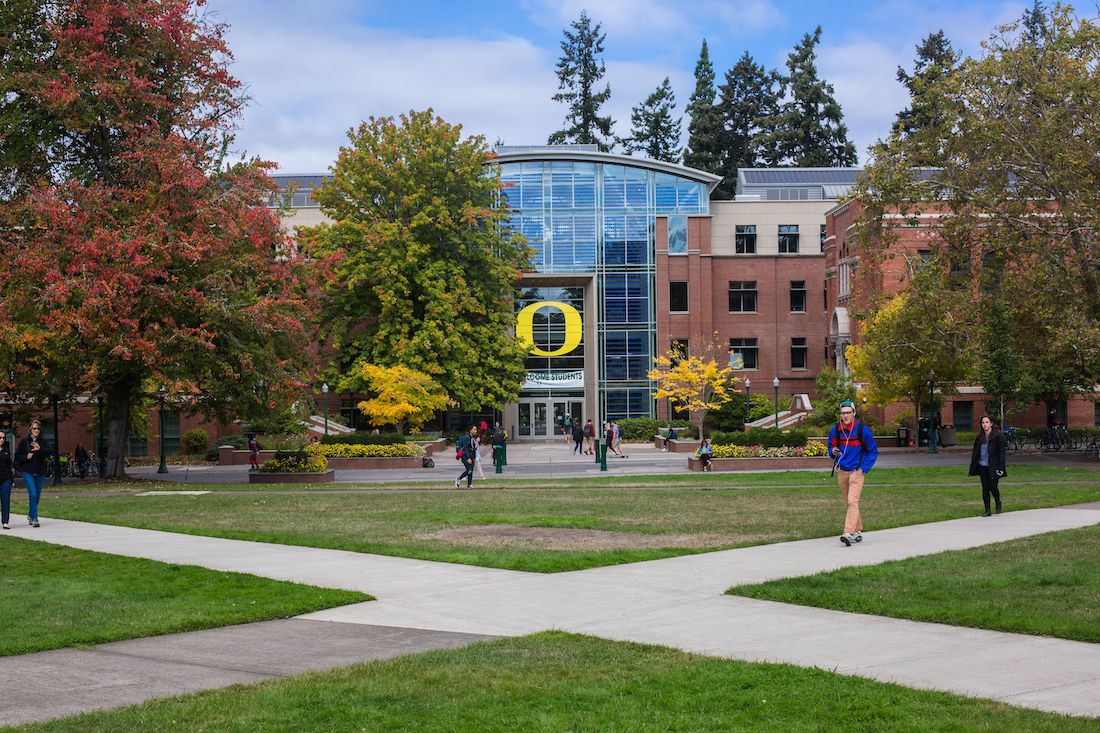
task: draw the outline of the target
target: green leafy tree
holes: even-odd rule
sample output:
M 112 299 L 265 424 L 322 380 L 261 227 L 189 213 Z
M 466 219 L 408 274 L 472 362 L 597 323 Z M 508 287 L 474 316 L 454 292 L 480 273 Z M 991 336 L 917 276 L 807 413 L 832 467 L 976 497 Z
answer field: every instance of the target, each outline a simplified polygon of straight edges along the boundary
M 314 254 L 330 264 L 332 276 L 324 285 L 321 328 L 343 364 L 365 361 L 385 368 L 400 365 L 428 374 L 463 408 L 498 407 L 515 399 L 526 374 L 524 362 L 528 349 L 514 337 L 516 281 L 530 266 L 531 249 L 505 226 L 510 212 L 500 200 L 499 168 L 491 165 L 492 155 L 481 136 L 463 137 L 461 129 L 434 116 L 430 110 L 389 118 L 372 118 L 349 133 L 349 144 L 342 148 L 333 169 L 333 177 L 313 193 L 331 222 L 301 232 Z
M 562 54 L 556 68 L 560 92 L 552 97 L 554 101 L 566 103 L 570 107 L 565 119 L 567 127 L 551 134 L 548 139 L 549 144 L 577 143 L 598 145 L 601 151 L 610 151 L 614 120 L 609 116 L 600 116 L 600 109 L 610 98 L 610 88 L 607 84 L 602 91 L 595 91 L 606 70 L 601 55 L 606 34 L 600 34 L 600 23 L 593 24 L 586 11 L 582 11 L 579 19 L 570 24 L 574 31 L 564 30 L 561 44 Z
M 812 34 L 807 33 L 801 42 L 787 58 L 788 75 L 782 79 L 790 97 L 763 126 L 765 131 L 761 138 L 761 146 L 775 150 L 785 164 L 802 167 L 852 166 L 857 164 L 857 155 L 853 144 L 849 141 L 841 107 L 835 99 L 832 85 L 819 78 L 816 66 L 816 47 L 820 41 L 822 31 L 819 25 Z
M 856 403 L 859 396 L 857 387 L 848 376 L 839 371 L 825 366 L 815 379 L 818 397 L 814 402 L 813 410 L 808 419 L 809 423 L 815 425 L 830 425 L 839 422 L 839 403 L 846 400 Z
M 694 73 L 696 85 L 686 110 L 689 117 L 688 134 L 688 143 L 684 153 L 683 162 L 686 166 L 716 174 L 720 172 L 721 162 L 724 156 L 723 147 L 723 128 L 721 111 L 716 105 L 715 72 L 710 59 L 706 40 L 704 39 Z
M 123 477 L 131 408 L 163 386 L 168 402 L 224 419 L 261 412 L 289 400 L 309 378 L 310 269 L 286 240 L 276 211 L 262 205 L 276 193 L 264 162 L 228 157 L 238 116 L 248 100 L 229 73 L 225 30 L 187 0 L 82 0 L 66 3 L 15 1 L 3 4 L 0 87 L 0 248 L 19 265 L 0 268 L 0 358 L 8 366 L 2 389 L 14 404 L 41 403 L 51 391 L 66 402 L 88 393 L 105 395 L 108 476 Z
M 641 105 L 634 107 L 632 113 L 632 135 L 628 138 L 618 140 L 624 147 L 628 154 L 639 152 L 651 159 L 674 163 L 679 161 L 682 149 L 679 144 L 680 134 L 680 121 L 678 117 L 674 117 L 675 99 L 668 76 Z
M 944 76 L 952 74 L 958 61 L 958 56 L 941 30 L 927 36 L 916 48 L 917 54 L 912 75 L 899 66 L 897 70 L 897 79 L 909 92 L 911 100 L 909 106 L 898 113 L 894 126 L 895 133 L 901 138 L 922 135 L 928 138 L 932 151 L 923 154 L 922 159 L 913 161 L 915 165 L 930 166 L 936 165 L 940 147 L 937 142 L 946 138 L 945 122 L 939 95 L 932 91 Z
M 985 44 L 981 59 L 967 59 L 927 88 L 925 93 L 945 115 L 942 137 L 893 135 L 881 149 L 854 193 L 866 208 L 858 229 L 869 263 L 889 244 L 899 227 L 923 227 L 931 254 L 941 268 L 956 268 L 955 281 L 943 283 L 944 293 L 965 286 L 975 295 L 963 303 L 953 301 L 951 316 L 977 331 L 983 316 L 977 295 L 997 283 L 997 297 L 1008 311 L 1011 348 L 1024 365 L 1017 402 L 1061 401 L 1078 391 L 1093 392 L 1100 370 L 1100 252 L 1100 189 L 1097 185 L 1095 140 L 1100 136 L 1100 29 L 1093 20 L 1079 19 L 1068 9 L 1056 6 L 1045 14 L 1046 40 L 1037 45 L 1019 22 L 1001 28 Z M 912 167 L 930 160 L 938 169 L 933 176 L 913 174 Z M 923 212 L 936 213 L 931 222 L 920 219 Z
M 732 199 L 735 194 L 738 171 L 742 168 L 753 168 L 759 165 L 774 166 L 779 164 L 781 156 L 778 152 L 775 139 L 768 136 L 762 125 L 768 124 L 778 116 L 783 87 L 781 77 L 775 70 L 766 70 L 746 52 L 726 74 L 724 83 L 719 87 L 720 97 L 719 108 L 723 116 L 724 150 L 719 173 L 724 178 L 715 191 L 715 198 Z
M 1014 400 L 1022 379 L 1023 367 L 1020 357 L 1013 348 L 1012 326 L 1009 308 L 995 296 L 986 300 L 981 312 L 981 325 L 979 333 L 980 360 L 977 374 L 979 383 L 993 399 L 989 406 L 991 414 L 999 414 L 1000 424 L 1004 424 L 1006 403 Z

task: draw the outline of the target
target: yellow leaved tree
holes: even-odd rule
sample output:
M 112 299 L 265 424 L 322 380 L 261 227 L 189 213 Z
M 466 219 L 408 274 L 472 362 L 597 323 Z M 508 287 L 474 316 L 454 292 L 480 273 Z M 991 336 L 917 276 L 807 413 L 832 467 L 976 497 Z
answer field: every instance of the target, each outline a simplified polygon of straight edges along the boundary
M 402 435 L 409 429 L 416 431 L 437 411 L 455 403 L 444 392 L 442 387 L 427 374 L 401 365 L 385 367 L 361 361 L 353 366 L 345 376 L 341 386 L 343 390 L 374 394 L 373 398 L 359 402 L 357 406 L 367 417 L 372 425 L 379 426 L 393 424 Z
M 699 440 L 703 439 L 703 423 L 707 413 L 729 401 L 739 379 L 735 377 L 722 348 L 715 342 L 708 345 L 702 354 L 686 355 L 676 349 L 654 359 L 655 365 L 646 375 L 657 383 L 656 398 L 669 398 L 679 407 L 687 410 L 697 419 Z

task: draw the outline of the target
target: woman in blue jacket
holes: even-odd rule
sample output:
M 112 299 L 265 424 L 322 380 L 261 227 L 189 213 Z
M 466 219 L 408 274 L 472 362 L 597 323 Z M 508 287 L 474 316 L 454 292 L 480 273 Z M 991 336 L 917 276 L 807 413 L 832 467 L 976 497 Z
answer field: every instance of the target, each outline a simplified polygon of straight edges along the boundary
M 15 453 L 15 465 L 21 473 L 28 493 L 28 523 L 34 527 L 39 527 L 38 506 L 46 471 L 46 460 L 53 452 L 53 448 L 48 441 L 40 437 L 41 423 L 36 419 L 31 422 L 28 436 L 22 439 Z

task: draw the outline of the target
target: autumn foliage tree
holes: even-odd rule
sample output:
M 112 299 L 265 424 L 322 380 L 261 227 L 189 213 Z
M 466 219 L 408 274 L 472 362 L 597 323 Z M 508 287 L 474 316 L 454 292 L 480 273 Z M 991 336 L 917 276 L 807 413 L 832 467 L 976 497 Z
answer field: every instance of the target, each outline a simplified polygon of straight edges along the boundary
M 682 409 L 686 409 L 697 418 L 699 440 L 703 440 L 703 423 L 708 412 L 719 408 L 730 399 L 738 381 L 727 361 L 723 361 L 719 349 L 713 343 L 702 354 L 686 355 L 676 350 L 654 358 L 654 368 L 647 373 L 648 378 L 657 383 L 656 399 L 668 398 Z
M 309 280 L 303 264 L 281 234 L 278 214 L 264 205 L 275 189 L 263 162 L 228 157 L 233 126 L 246 100 L 239 83 L 228 74 L 224 27 L 209 20 L 191 0 L 75 0 L 45 3 L 16 0 L 4 6 L 0 86 L 0 247 L 10 264 L 0 269 L 0 356 L 8 367 L 2 388 L 15 403 L 41 402 L 51 390 L 65 400 L 82 393 L 102 394 L 106 401 L 107 475 L 123 476 L 130 406 L 163 385 L 169 402 L 219 417 L 253 413 L 284 403 L 301 387 L 309 338 L 305 326 Z
M 340 383 L 343 391 L 371 394 L 369 399 L 359 402 L 357 406 L 368 418 L 373 426 L 394 425 L 402 435 L 409 429 L 416 431 L 438 410 L 444 409 L 453 402 L 444 394 L 441 386 L 425 373 L 400 365 L 382 367 L 361 361 L 351 368 Z
M 530 248 L 506 227 L 510 213 L 499 197 L 502 184 L 483 137 L 463 137 L 461 129 L 434 116 L 430 110 L 391 118 L 372 118 L 349 133 L 349 144 L 341 149 L 331 179 L 313 192 L 331 222 L 300 231 L 317 257 L 331 263 L 331 278 L 325 282 L 321 317 L 323 333 L 345 365 L 361 360 L 385 367 L 400 365 L 429 374 L 462 408 L 497 407 L 515 399 L 526 376 L 524 362 L 529 348 L 514 337 L 516 284 L 522 271 L 530 267 Z

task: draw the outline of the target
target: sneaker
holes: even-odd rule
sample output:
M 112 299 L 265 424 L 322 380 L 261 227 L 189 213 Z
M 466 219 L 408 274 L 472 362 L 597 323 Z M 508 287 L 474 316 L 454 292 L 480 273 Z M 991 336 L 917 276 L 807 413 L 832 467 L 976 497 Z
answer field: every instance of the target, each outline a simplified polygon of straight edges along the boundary
M 33 522 L 34 520 L 28 516 L 27 518 L 28 524 L 33 526 Z
M 11 528 L 9 524 L 5 523 L 3 525 L 3 529 L 6 530 L 10 530 Z
M 853 538 L 854 537 L 850 534 L 846 532 L 840 536 L 840 541 L 846 546 L 851 546 Z
M 853 541 L 858 543 L 862 541 L 863 537 L 861 531 L 857 531 L 853 537 Z
M 36 528 L 40 527 L 40 524 L 37 518 L 33 520 L 31 520 L 31 526 Z
M 459 479 L 456 479 L 454 483 L 454 487 L 457 489 L 460 488 L 460 483 Z

